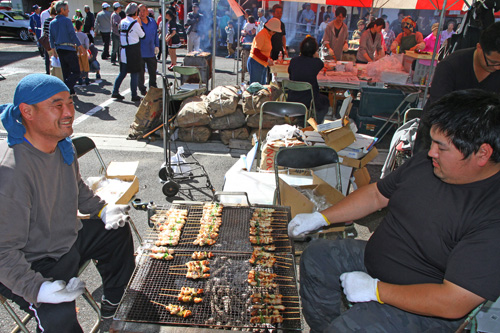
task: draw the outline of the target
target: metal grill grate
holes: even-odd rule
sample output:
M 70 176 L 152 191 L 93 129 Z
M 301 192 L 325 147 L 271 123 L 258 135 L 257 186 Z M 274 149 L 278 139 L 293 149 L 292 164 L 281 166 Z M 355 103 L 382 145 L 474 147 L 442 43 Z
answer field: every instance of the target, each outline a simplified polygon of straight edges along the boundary
M 249 241 L 249 222 L 254 207 L 242 206 L 224 206 L 222 213 L 222 224 L 219 231 L 219 237 L 215 245 L 201 247 L 192 244 L 192 237 L 196 237 L 203 208 L 203 203 L 189 203 L 187 204 L 172 204 L 171 209 L 188 209 L 188 217 L 178 246 L 172 247 L 176 252 L 172 261 L 155 260 L 147 256 L 142 256 L 115 316 L 117 320 L 175 325 L 221 328 L 269 328 L 276 327 L 289 330 L 298 330 L 302 328 L 300 319 L 299 300 L 296 282 L 294 257 L 290 254 L 293 245 L 287 235 L 286 226 L 290 218 L 290 210 L 284 207 L 264 206 L 258 208 L 275 208 L 274 218 L 283 222 L 284 227 L 273 230 L 274 244 L 277 248 L 276 254 L 280 262 L 272 268 L 252 267 L 249 262 L 253 248 Z M 276 325 L 262 324 L 250 324 L 251 295 L 258 292 L 284 294 L 283 303 L 288 309 L 282 314 L 284 322 Z M 192 251 L 209 250 L 216 256 L 210 260 L 210 279 L 191 280 L 185 277 L 186 270 L 181 270 L 186 262 L 191 260 Z M 266 270 L 287 278 L 275 281 L 279 287 L 268 289 L 250 286 L 247 280 L 250 269 Z M 203 301 L 198 304 L 180 304 L 176 297 L 164 296 L 158 294 L 177 295 L 182 286 L 204 289 Z M 167 310 L 151 301 L 166 305 L 170 303 L 184 305 L 193 312 L 191 317 L 183 318 L 170 315 Z M 146 243 L 154 243 L 158 233 L 153 230 L 147 238 Z
M 292 277 L 291 281 L 278 281 L 278 288 L 263 288 L 251 287 L 247 281 L 249 270 L 253 268 L 248 262 L 249 254 L 217 253 L 214 258 L 210 260 L 211 275 L 209 279 L 192 281 L 184 276 L 185 272 L 177 269 L 186 262 L 192 259 L 188 256 L 182 256 L 178 254 L 190 254 L 178 252 L 172 261 L 163 261 L 144 257 L 143 263 L 138 266 L 125 295 L 116 314 L 114 319 L 139 322 L 149 322 L 163 324 L 203 326 L 223 328 L 235 327 L 244 328 L 259 327 L 259 324 L 250 324 L 250 310 L 251 306 L 250 297 L 253 293 L 260 292 L 278 293 L 288 297 L 283 299 L 283 304 L 294 309 L 298 308 L 299 301 L 293 264 L 275 268 L 274 273 L 283 276 Z M 182 286 L 198 288 L 204 288 L 203 302 L 196 304 L 186 303 L 186 307 L 192 311 L 192 317 L 182 318 L 170 315 L 164 308 L 150 301 L 154 301 L 163 304 L 180 304 L 175 297 L 163 296 L 159 294 L 177 295 Z M 283 313 L 284 322 L 277 326 L 284 329 L 301 329 L 301 322 L 297 318 L 301 315 L 293 313 Z M 293 257 L 288 255 L 289 262 L 293 263 Z M 286 312 L 297 312 L 300 310 L 291 310 Z M 265 271 L 271 272 L 269 268 Z
M 222 213 L 222 224 L 219 231 L 219 237 L 216 244 L 209 246 L 204 246 L 192 245 L 198 233 L 203 210 L 203 204 L 172 204 L 171 209 L 188 209 L 188 216 L 178 246 L 170 246 L 175 249 L 198 251 L 202 250 L 252 252 L 252 247 L 249 241 L 249 221 L 253 211 L 253 207 L 229 206 L 224 206 Z M 284 207 L 272 207 L 277 211 L 273 215 L 276 220 L 283 222 L 283 226 L 277 229 L 273 230 L 274 244 L 279 252 L 291 252 L 292 241 L 288 237 L 286 227 L 289 220 L 290 222 L 290 211 Z M 158 236 L 158 232 L 153 230 L 146 236 L 146 243 L 154 244 Z M 161 211 L 162 207 L 156 210 Z

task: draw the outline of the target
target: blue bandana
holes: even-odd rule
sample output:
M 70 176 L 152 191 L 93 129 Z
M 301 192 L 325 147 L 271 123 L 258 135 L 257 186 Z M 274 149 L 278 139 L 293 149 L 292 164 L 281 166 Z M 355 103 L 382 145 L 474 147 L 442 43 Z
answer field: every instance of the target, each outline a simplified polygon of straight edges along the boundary
M 65 84 L 59 79 L 53 76 L 42 74 L 31 74 L 22 79 L 17 86 L 14 95 L 14 103 L 0 105 L 0 118 L 8 134 L 7 140 L 9 147 L 23 142 L 26 130 L 22 122 L 19 106 L 22 103 L 33 105 L 48 99 L 58 93 L 69 90 Z M 58 146 L 62 154 L 65 163 L 71 165 L 74 159 L 74 151 L 71 139 L 69 137 L 59 141 Z

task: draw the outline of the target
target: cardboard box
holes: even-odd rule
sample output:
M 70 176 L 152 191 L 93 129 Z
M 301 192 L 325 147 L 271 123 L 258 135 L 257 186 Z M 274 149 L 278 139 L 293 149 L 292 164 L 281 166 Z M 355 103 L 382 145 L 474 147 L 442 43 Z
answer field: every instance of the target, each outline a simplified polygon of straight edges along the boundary
M 280 178 L 279 180 L 279 184 L 281 199 L 281 205 L 291 207 L 291 214 L 292 218 L 301 213 L 312 213 L 314 209 L 314 204 L 303 194 L 298 190 L 290 185 Z M 334 204 L 345 198 L 343 194 L 331 186 L 312 172 L 313 176 L 313 185 L 300 186 L 300 188 L 308 189 L 312 189 L 316 195 L 324 196 L 329 203 Z M 329 228 L 328 231 L 343 231 L 344 227 L 337 227 Z
M 366 164 L 373 160 L 378 154 L 378 151 L 374 146 L 365 156 L 360 159 L 356 159 L 344 156 L 339 155 L 339 159 L 340 163 L 344 165 L 353 167 L 354 168 L 359 169 L 363 168 Z
M 356 186 L 359 188 L 361 187 L 369 184 L 371 179 L 370 175 L 367 168 L 365 167 L 364 167 L 360 169 L 356 169 L 353 173 L 353 175 L 355 179 Z
M 132 162 L 110 162 L 106 171 L 106 176 L 104 180 L 108 179 L 110 180 L 117 179 L 121 181 L 117 187 L 118 182 L 111 182 L 107 184 L 101 181 L 94 184 L 92 188 L 98 195 L 101 191 L 104 200 L 108 201 L 113 199 L 115 204 L 128 204 L 133 197 L 139 190 L 139 180 L 135 175 L 139 162 L 136 161 Z
M 321 134 L 325 141 L 325 144 L 334 149 L 335 151 L 339 151 L 345 148 L 355 142 L 355 136 L 349 125 L 343 127 L 324 132 L 321 133 Z

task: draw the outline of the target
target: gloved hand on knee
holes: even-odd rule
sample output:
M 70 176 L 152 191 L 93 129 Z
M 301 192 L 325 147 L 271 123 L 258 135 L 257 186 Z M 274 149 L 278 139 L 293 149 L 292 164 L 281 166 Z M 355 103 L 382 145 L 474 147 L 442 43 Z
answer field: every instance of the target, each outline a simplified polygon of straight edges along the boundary
M 378 292 L 377 285 L 379 280 L 373 278 L 365 272 L 357 271 L 352 272 L 343 273 L 340 277 L 342 287 L 343 287 L 347 300 L 354 303 L 358 302 L 362 302 L 377 301 L 383 304 L 378 297 Z
M 299 237 L 318 229 L 329 224 L 329 223 L 325 216 L 319 212 L 315 212 L 310 214 L 297 214 L 290 222 L 288 226 L 288 233 L 290 237 Z
M 125 223 L 130 221 L 130 217 L 127 212 L 131 209 L 129 205 L 121 205 L 107 204 L 101 211 L 99 215 L 105 225 L 106 230 L 116 229 L 119 227 L 124 227 Z
M 77 297 L 83 293 L 85 289 L 85 283 L 78 278 L 74 276 L 66 285 L 66 282 L 62 280 L 57 280 L 52 282 L 48 281 L 43 282 L 39 290 L 37 298 L 37 302 L 42 303 L 48 303 L 55 304 L 74 301 Z

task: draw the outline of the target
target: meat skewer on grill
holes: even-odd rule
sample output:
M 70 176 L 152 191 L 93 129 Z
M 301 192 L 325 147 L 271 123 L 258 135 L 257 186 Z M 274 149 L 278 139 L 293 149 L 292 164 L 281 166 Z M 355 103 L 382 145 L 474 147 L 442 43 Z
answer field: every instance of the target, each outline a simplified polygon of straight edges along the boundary
M 275 288 L 279 285 L 273 281 L 274 276 L 269 273 L 265 275 L 261 275 L 258 273 L 263 273 L 258 271 L 256 272 L 252 270 L 249 273 L 247 281 L 251 286 L 261 287 L 274 288 Z
M 174 259 L 174 257 L 173 255 L 166 252 L 160 252 L 158 253 L 150 253 L 149 256 L 154 259 L 162 260 L 166 260 L 169 261 Z
M 260 245 L 268 245 L 273 243 L 274 241 L 273 237 L 269 237 L 251 236 L 249 238 L 251 243 L 253 244 Z
M 160 293 L 159 295 L 164 296 L 172 297 L 176 297 L 177 298 L 179 302 L 188 303 L 197 303 L 195 304 L 201 303 L 203 299 L 200 297 L 196 297 L 188 295 L 180 295 L 182 294 L 176 295 L 172 295 Z
M 209 259 L 214 257 L 213 253 L 212 252 L 202 251 L 196 251 L 191 255 L 192 259 L 197 260 Z
M 204 289 L 198 288 L 187 287 L 183 287 L 179 290 L 180 289 L 175 289 L 161 288 L 161 290 L 175 291 L 179 291 L 179 295 L 196 296 L 200 296 L 204 293 Z
M 251 311 L 251 315 L 252 317 L 257 316 L 267 316 L 280 315 L 280 311 L 276 309 L 273 309 L 265 308 L 263 309 L 256 309 Z
M 251 317 L 250 322 L 251 323 L 270 324 L 282 323 L 283 321 L 283 317 L 280 315 L 276 315 L 266 316 L 263 315 L 259 316 Z
M 159 230 L 158 238 L 155 242 L 156 247 L 169 246 L 174 246 L 178 245 L 179 240 L 182 230 L 187 218 L 188 212 L 187 210 L 177 209 L 169 209 L 168 211 L 156 214 L 151 217 L 151 221 L 153 221 L 156 225 L 156 229 Z
M 153 303 L 163 307 L 172 315 L 174 315 L 185 318 L 191 316 L 192 312 L 189 310 L 182 306 L 172 304 L 166 305 L 151 300 L 149 301 Z
M 208 203 L 203 206 L 203 211 L 202 216 L 200 220 L 200 227 L 198 235 L 193 242 L 194 245 L 204 246 L 205 245 L 211 245 L 215 244 L 218 237 L 218 232 L 222 221 L 221 217 L 222 213 L 223 205 L 218 203 Z

